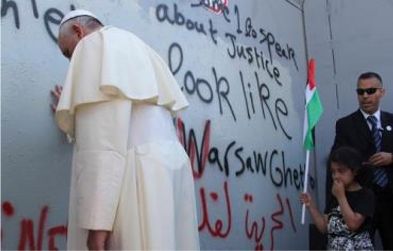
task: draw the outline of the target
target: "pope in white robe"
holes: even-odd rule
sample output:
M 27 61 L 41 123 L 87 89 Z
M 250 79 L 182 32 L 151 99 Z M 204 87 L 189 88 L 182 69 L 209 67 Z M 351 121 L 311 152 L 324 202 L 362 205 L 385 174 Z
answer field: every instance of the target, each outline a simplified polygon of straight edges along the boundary
M 109 26 L 105 26 L 83 37 L 77 44 L 72 54 L 66 79 L 56 112 L 56 120 L 60 129 L 75 139 L 73 157 L 68 226 L 67 249 L 72 250 L 86 250 L 88 230 L 106 230 L 110 232 L 106 248 L 116 250 L 149 249 L 182 250 L 199 249 L 199 243 L 194 183 L 189 158 L 177 138 L 172 117 L 178 111 L 186 107 L 188 103 L 172 74 L 160 56 L 140 39 L 128 31 Z

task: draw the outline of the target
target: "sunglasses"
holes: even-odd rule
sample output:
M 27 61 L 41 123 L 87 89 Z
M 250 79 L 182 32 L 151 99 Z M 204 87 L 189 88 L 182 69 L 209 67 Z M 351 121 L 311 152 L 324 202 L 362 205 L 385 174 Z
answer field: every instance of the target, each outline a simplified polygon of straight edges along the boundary
M 371 88 L 363 89 L 360 88 L 356 89 L 357 94 L 361 96 L 365 94 L 363 93 L 367 93 L 369 95 L 373 94 L 379 89 L 383 89 L 381 88 Z

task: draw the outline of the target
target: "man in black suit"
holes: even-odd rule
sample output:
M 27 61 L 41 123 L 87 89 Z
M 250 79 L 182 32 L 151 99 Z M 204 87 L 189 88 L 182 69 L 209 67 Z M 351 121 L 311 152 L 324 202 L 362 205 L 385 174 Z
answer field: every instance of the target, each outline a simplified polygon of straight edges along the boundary
M 385 93 L 381 77 L 377 73 L 371 72 L 360 74 L 357 84 L 357 94 L 359 105 L 359 109 L 353 113 L 343 118 L 339 119 L 336 123 L 336 135 L 332 151 L 341 146 L 351 146 L 358 150 L 362 155 L 367 163 L 372 166 L 371 183 L 371 187 L 375 194 L 376 198 L 376 205 L 372 233 L 378 230 L 381 237 L 383 246 L 385 250 L 393 250 L 393 114 L 380 110 L 380 102 Z M 328 168 L 327 177 L 326 195 L 330 194 L 332 179 Z

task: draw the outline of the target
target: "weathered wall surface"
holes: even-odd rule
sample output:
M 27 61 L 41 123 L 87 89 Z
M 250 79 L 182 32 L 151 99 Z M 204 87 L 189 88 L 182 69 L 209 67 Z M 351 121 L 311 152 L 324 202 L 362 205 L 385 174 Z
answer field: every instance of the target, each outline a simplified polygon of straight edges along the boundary
M 351 113 L 359 107 L 355 90 L 358 76 L 363 72 L 372 71 L 378 72 L 383 80 L 386 93 L 381 104 L 382 109 L 393 113 L 393 76 L 392 72 L 393 58 L 393 35 L 390 31 L 393 24 L 393 2 L 389 0 L 368 1 L 364 0 L 347 0 L 343 1 L 327 0 L 305 0 L 304 9 L 306 20 L 306 27 L 308 50 L 309 55 L 314 57 L 317 61 L 317 72 L 316 76 L 320 95 L 325 110 L 316 131 L 316 151 L 318 170 L 318 180 L 320 195 L 320 206 L 324 206 L 325 174 L 326 159 L 333 143 L 335 132 L 335 121 L 339 118 Z
M 62 16 L 72 8 L 86 8 L 96 13 L 105 23 L 131 30 L 158 51 L 170 67 L 191 105 L 176 121 L 180 138 L 192 160 L 196 187 L 201 245 L 203 249 L 307 249 L 306 228 L 300 225 L 300 206 L 298 200 L 304 174 L 304 153 L 302 147 L 302 131 L 304 98 L 303 91 L 306 80 L 305 53 L 301 12 L 297 5 L 285 0 L 243 1 L 222 1 L 223 6 L 201 6 L 200 1 L 118 0 L 93 1 L 81 0 L 53 1 L 4 0 L 1 7 L 2 19 L 2 218 L 2 249 L 64 249 L 65 245 L 71 153 L 72 146 L 66 143 L 64 137 L 56 127 L 49 106 L 51 99 L 48 91 L 56 84 L 61 84 L 67 69 L 67 61 L 62 56 L 55 42 L 59 22 Z

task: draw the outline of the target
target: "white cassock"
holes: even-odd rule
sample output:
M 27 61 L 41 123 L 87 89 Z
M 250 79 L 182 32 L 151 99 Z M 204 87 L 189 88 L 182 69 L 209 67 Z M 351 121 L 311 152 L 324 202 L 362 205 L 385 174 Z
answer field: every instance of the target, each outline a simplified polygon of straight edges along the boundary
M 142 250 L 151 249 L 182 250 L 199 249 L 199 243 L 194 184 L 189 158 L 177 138 L 171 115 L 186 107 L 188 103 L 167 66 L 157 53 L 131 33 L 114 27 L 107 26 L 82 38 L 75 49 L 70 64 L 66 80 L 56 114 L 56 119 L 60 128 L 75 139 L 72 169 L 67 248 L 71 250 L 87 250 L 87 229 L 111 231 L 108 248 L 119 250 L 137 249 Z

